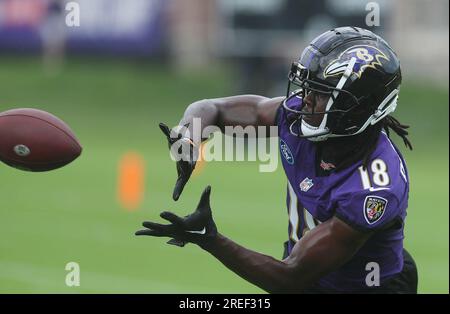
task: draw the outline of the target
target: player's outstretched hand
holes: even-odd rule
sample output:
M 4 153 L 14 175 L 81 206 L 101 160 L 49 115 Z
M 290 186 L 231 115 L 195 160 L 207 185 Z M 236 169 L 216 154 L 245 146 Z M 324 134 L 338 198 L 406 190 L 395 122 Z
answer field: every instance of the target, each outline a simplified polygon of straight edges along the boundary
M 184 158 L 179 158 L 176 163 L 177 173 L 178 177 L 173 191 L 173 198 L 176 202 L 178 200 L 181 194 L 195 167 L 196 162 L 198 154 L 198 149 L 192 141 L 188 138 L 183 137 L 182 134 L 176 133 L 174 134 L 172 130 L 164 123 L 160 123 L 159 126 L 162 131 L 166 136 L 168 141 L 169 147 L 173 155 L 177 156 L 181 156 Z M 188 154 L 181 154 L 183 149 Z
M 134 235 L 143 235 L 159 237 L 168 237 L 172 238 L 168 243 L 180 246 L 184 246 L 188 242 L 195 243 L 202 247 L 206 246 L 217 237 L 217 228 L 212 217 L 210 202 L 211 187 L 209 185 L 203 192 L 199 203 L 195 212 L 183 218 L 180 217 L 171 212 L 161 212 L 160 217 L 170 222 L 170 224 L 165 225 L 152 222 L 143 222 L 143 226 L 147 229 L 137 231 Z
M 198 155 L 198 149 L 192 141 L 191 139 L 184 137 L 180 134 L 173 134 L 171 129 L 166 125 L 160 122 L 159 127 L 166 137 L 169 144 L 169 148 L 171 151 L 173 156 L 183 156 L 177 159 L 177 172 L 178 176 L 172 196 L 173 200 L 176 201 L 180 198 L 181 192 L 183 192 L 184 187 L 188 181 L 191 175 L 194 170 Z M 182 154 L 183 150 L 186 153 Z

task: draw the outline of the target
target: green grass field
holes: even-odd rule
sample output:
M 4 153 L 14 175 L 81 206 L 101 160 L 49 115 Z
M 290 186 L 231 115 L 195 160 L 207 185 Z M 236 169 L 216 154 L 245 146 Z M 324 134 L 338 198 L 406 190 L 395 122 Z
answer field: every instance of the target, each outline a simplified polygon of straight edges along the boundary
M 159 211 L 170 209 L 184 215 L 194 210 L 203 187 L 212 184 L 212 208 L 219 231 L 243 245 L 274 257 L 282 257 L 282 243 L 287 236 L 287 216 L 285 206 L 285 179 L 281 166 L 275 173 L 259 173 L 257 162 L 213 162 L 206 164 L 201 174 L 193 178 L 177 203 L 172 201 L 171 195 L 175 177 L 175 166 L 169 158 L 166 143 L 157 125 L 161 121 L 173 126 L 181 115 L 185 106 L 198 99 L 230 95 L 233 75 L 218 68 L 207 73 L 175 76 L 161 66 L 123 62 L 78 60 L 70 63 L 62 74 L 56 77 L 47 77 L 42 74 L 40 63 L 35 60 L 3 57 L 0 63 L 0 111 L 20 107 L 34 107 L 49 111 L 62 118 L 71 126 L 84 146 L 83 156 L 68 167 L 49 173 L 26 173 L 0 164 L 0 293 L 258 293 L 262 291 L 236 276 L 217 261 L 194 245 L 189 245 L 182 249 L 167 245 L 163 239 L 137 238 L 133 235 L 143 220 L 159 220 Z M 417 82 L 404 82 L 397 115 L 402 122 L 412 125 L 411 137 L 415 150 L 409 153 L 400 145 L 408 163 L 411 181 L 410 206 L 407 220 L 405 246 L 415 257 L 419 270 L 419 289 L 421 293 L 448 293 L 449 264 L 448 123 L 448 91 Z M 123 210 L 117 200 L 117 164 L 122 155 L 130 150 L 144 155 L 146 165 L 145 199 L 137 211 Z M 79 263 L 81 270 L 81 287 L 65 286 L 65 264 L 72 261 Z

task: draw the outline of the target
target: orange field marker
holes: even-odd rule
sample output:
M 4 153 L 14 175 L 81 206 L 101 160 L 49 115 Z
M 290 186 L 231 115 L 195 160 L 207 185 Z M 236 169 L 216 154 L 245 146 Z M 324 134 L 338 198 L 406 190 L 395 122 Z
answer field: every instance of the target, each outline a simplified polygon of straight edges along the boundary
M 120 160 L 118 166 L 118 186 L 117 195 L 120 205 L 127 210 L 132 211 L 137 209 L 142 202 L 144 195 L 145 169 L 144 160 L 140 154 L 133 152 L 125 153 Z

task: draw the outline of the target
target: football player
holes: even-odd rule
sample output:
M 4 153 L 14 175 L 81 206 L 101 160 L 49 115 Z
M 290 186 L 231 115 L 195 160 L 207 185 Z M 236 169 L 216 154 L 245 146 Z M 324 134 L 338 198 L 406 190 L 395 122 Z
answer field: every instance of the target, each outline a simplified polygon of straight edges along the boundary
M 399 60 L 390 46 L 381 38 L 370 31 L 354 27 L 343 27 L 327 31 L 314 39 L 291 68 L 286 96 L 273 98 L 251 95 L 244 95 L 198 101 L 189 105 L 179 125 L 189 125 L 195 117 L 201 118 L 203 128 L 214 124 L 222 129 L 226 126 L 278 126 L 279 145 L 283 165 L 287 178 L 288 240 L 285 244 L 285 254 L 281 260 L 242 247 L 218 232 L 211 213 L 210 200 L 211 187 L 206 187 L 195 213 L 182 218 L 170 212 L 163 212 L 160 216 L 170 224 L 143 222 L 144 229 L 135 234 L 171 238 L 169 243 L 181 246 L 188 242 L 194 243 L 210 253 L 231 270 L 246 280 L 271 293 L 416 293 L 418 278 L 415 262 L 403 246 L 405 216 L 408 204 L 409 182 L 406 164 L 399 150 L 390 139 L 389 135 L 392 130 L 401 137 L 408 148 L 412 149 L 405 126 L 391 115 L 396 108 L 402 76 Z M 177 161 L 178 178 L 172 197 L 177 201 L 196 164 L 194 159 Z M 161 128 L 169 140 L 170 147 L 182 136 L 161 123 Z M 200 144 L 186 138 L 194 152 Z

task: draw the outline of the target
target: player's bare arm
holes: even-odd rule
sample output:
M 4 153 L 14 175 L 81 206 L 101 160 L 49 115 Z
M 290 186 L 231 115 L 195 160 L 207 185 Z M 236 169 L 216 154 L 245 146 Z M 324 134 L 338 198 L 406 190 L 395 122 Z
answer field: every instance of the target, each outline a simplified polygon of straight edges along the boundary
M 198 154 L 199 141 L 206 139 L 212 134 L 204 134 L 203 130 L 208 127 L 213 126 L 218 127 L 223 133 L 226 126 L 254 126 L 258 132 L 258 127 L 269 127 L 275 125 L 275 118 L 277 110 L 284 97 L 278 97 L 272 98 L 256 95 L 240 95 L 228 97 L 202 100 L 193 103 L 188 106 L 179 124 L 180 127 L 175 130 L 171 130 L 165 123 L 159 124 L 162 131 L 167 138 L 170 149 L 174 143 L 180 140 L 190 147 L 185 150 L 190 150 L 190 157 L 177 161 L 177 180 L 173 192 L 173 200 L 178 200 L 195 167 Z M 194 118 L 199 118 L 201 122 L 200 129 L 202 136 L 192 136 L 193 132 Z M 271 134 L 266 130 L 263 134 Z
M 322 276 L 338 268 L 348 262 L 371 235 L 361 233 L 353 229 L 345 223 L 334 217 L 306 234 L 300 241 L 296 243 L 290 256 L 281 261 L 269 256 L 247 249 L 219 234 L 215 240 L 206 249 L 228 268 L 243 278 L 270 293 L 300 293 L 305 289 L 309 287 Z
M 142 225 L 148 229 L 137 231 L 135 235 L 142 235 L 162 237 L 171 237 L 183 245 L 187 242 L 191 242 L 197 244 L 215 257 L 228 268 L 244 279 L 254 284 L 264 290 L 271 293 L 300 293 L 311 285 L 322 276 L 338 268 L 350 260 L 370 236 L 370 233 L 362 233 L 353 229 L 338 218 L 334 217 L 308 232 L 294 247 L 292 252 L 288 258 L 281 260 L 247 249 L 220 234 L 213 220 L 210 205 L 210 199 L 211 188 L 207 187 L 203 193 L 196 211 L 191 215 L 181 218 L 170 212 L 162 212 L 161 217 L 167 220 L 172 224 L 166 225 L 146 221 Z
M 188 106 L 179 125 L 184 125 L 189 124 L 191 127 L 194 118 L 201 118 L 202 130 L 209 126 L 217 126 L 224 132 L 225 126 L 240 126 L 244 127 L 251 126 L 257 127 L 262 126 L 271 126 L 275 125 L 275 118 L 277 110 L 284 97 L 278 97 L 272 98 L 256 95 L 239 95 L 228 97 L 202 100 L 195 102 Z

